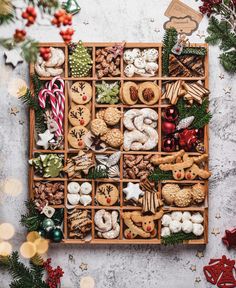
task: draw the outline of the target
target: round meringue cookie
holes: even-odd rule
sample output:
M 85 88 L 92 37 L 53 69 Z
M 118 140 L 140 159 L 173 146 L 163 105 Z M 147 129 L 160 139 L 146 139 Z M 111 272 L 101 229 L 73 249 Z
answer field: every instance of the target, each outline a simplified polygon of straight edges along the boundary
M 184 220 L 182 224 L 181 223 L 181 228 L 184 233 L 188 233 L 187 234 L 192 232 L 193 228 L 193 223 L 189 220 Z
M 140 57 L 138 59 L 137 57 L 134 61 L 134 65 L 135 67 L 140 69 L 144 69 L 146 65 L 146 62 L 144 58 Z
M 123 58 L 125 62 L 125 63 L 130 64 L 132 64 L 134 61 L 135 57 L 133 51 L 130 49 L 126 49 L 128 50 L 125 50 L 123 57 Z
M 194 235 L 199 236 L 201 236 L 203 234 L 204 230 L 204 228 L 202 224 L 194 223 L 193 224 L 193 231 L 192 231 Z
M 158 69 L 158 64 L 154 62 L 148 62 L 147 64 L 146 62 L 145 68 L 146 72 L 152 75 L 155 75 Z
M 192 214 L 191 219 L 192 222 L 194 223 L 201 224 L 204 220 L 204 219 L 200 212 L 195 212 L 197 213 Z
M 146 73 L 145 69 L 143 69 L 135 67 L 135 73 L 139 75 L 142 75 Z
M 80 188 L 81 194 L 85 194 L 86 195 L 91 193 L 92 191 L 92 187 L 91 183 L 87 182 L 84 182 L 81 186 L 81 190 Z
M 158 56 L 158 50 L 153 48 L 149 49 L 144 49 L 143 53 L 142 51 L 142 56 L 144 57 L 146 61 L 151 62 L 155 62 L 157 60 Z
M 191 220 L 191 213 L 187 211 L 185 211 L 184 213 L 183 211 L 182 217 L 182 221 L 189 220 Z
M 135 66 L 133 64 L 129 64 L 125 67 L 124 71 L 124 75 L 125 73 L 126 77 L 133 77 L 135 73 Z
M 80 184 L 77 182 L 70 182 L 67 187 L 68 191 L 68 193 L 73 194 L 78 194 L 80 190 Z
M 176 220 L 172 220 L 170 223 L 169 228 L 172 233 L 177 233 L 181 231 L 181 224 L 180 222 Z
M 89 205 L 92 201 L 92 199 L 90 195 L 82 195 L 80 198 L 80 203 L 84 206 L 85 206 Z
M 80 195 L 78 194 L 67 194 L 67 199 L 69 203 L 69 204 L 73 205 L 77 205 L 79 203 L 80 199 Z
M 181 221 L 182 217 L 182 212 L 176 211 L 175 211 L 171 213 L 171 216 L 172 220 Z
M 170 236 L 171 232 L 170 234 L 170 230 L 169 227 L 163 227 L 161 230 L 161 237 L 164 237 L 162 238 L 169 236 Z
M 166 227 L 169 226 L 169 225 L 172 220 L 170 215 L 168 214 L 164 214 L 161 219 L 161 221 L 162 225 Z

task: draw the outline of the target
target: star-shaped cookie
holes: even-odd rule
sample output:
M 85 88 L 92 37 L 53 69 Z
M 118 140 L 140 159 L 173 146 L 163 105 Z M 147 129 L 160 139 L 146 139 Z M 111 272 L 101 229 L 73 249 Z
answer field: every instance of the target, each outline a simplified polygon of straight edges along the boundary
M 47 150 L 49 146 L 49 141 L 54 137 L 54 133 L 53 135 L 49 130 L 47 130 L 43 133 L 40 133 L 38 134 L 39 138 L 38 142 L 37 140 L 37 145 L 40 146 L 44 147 L 45 150 Z
M 12 64 L 14 67 L 15 68 L 19 62 L 20 63 L 24 61 L 22 60 L 24 60 L 20 54 L 18 49 L 13 49 L 11 50 L 5 51 L 4 53 L 6 57 L 6 64 Z
M 143 196 L 144 194 L 144 193 L 140 188 L 140 187 L 138 183 L 136 184 L 129 182 L 126 188 L 123 189 L 123 191 L 126 195 L 126 200 L 136 200 L 138 201 L 140 196 Z
M 197 257 L 200 259 L 200 258 L 204 257 L 204 255 L 203 251 L 197 251 L 196 256 Z
M 81 263 L 79 267 L 82 271 L 87 270 L 88 270 L 88 264 L 84 263 Z
M 16 107 L 11 107 L 10 110 L 10 114 L 14 115 L 15 117 L 18 112 L 19 114 L 19 109 Z

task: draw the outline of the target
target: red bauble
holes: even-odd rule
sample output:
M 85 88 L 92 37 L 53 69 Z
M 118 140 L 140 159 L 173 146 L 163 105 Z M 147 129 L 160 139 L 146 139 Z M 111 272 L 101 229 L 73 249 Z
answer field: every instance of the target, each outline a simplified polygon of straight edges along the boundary
M 180 147 L 186 151 L 190 151 L 194 149 L 198 142 L 198 138 L 197 136 L 196 129 L 190 129 L 192 130 L 184 129 L 183 132 L 179 133 L 178 132 L 179 143 Z
M 168 152 L 172 152 L 176 150 L 176 141 L 174 137 L 165 137 L 162 142 L 162 147 L 163 151 Z
M 170 106 L 166 108 L 165 108 L 163 112 L 163 115 L 164 119 L 170 122 L 175 122 L 178 118 L 179 115 L 178 110 L 175 106 Z
M 162 121 L 162 131 L 166 134 L 170 134 L 174 133 L 176 129 L 176 125 L 174 123 L 166 121 Z

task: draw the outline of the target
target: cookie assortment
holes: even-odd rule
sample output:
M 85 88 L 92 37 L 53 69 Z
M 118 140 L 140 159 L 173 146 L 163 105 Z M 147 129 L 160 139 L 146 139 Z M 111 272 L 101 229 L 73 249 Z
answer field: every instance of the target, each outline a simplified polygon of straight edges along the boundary
M 50 47 L 51 57 L 47 62 L 39 58 L 33 68 L 45 83 L 45 88 L 50 89 L 50 82 L 55 75 L 64 81 L 64 107 L 62 120 L 55 120 L 52 107 L 45 104 L 46 131 L 38 134 L 37 141 L 31 151 L 31 196 L 40 208 L 64 208 L 64 221 L 63 230 L 65 243 L 151 243 L 160 244 L 164 238 L 180 233 L 185 233 L 198 244 L 207 243 L 207 221 L 208 179 L 211 175 L 208 166 L 207 126 L 200 127 L 196 114 L 183 117 L 183 110 L 203 105 L 209 96 L 206 60 L 207 56 L 185 55 L 170 55 L 169 64 L 169 78 L 162 76 L 161 65 L 162 49 L 161 44 L 152 43 L 144 45 L 124 43 L 120 44 L 106 44 L 80 43 L 67 46 Z

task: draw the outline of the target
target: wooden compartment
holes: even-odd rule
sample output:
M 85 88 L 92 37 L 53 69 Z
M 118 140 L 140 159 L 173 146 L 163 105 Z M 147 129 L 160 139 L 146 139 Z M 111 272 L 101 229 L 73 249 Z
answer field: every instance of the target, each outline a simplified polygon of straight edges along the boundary
M 115 107 L 119 109 L 122 114 L 129 109 L 138 108 L 136 109 L 147 108 L 155 109 L 159 115 L 157 123 L 157 131 L 159 139 L 157 146 L 152 151 L 124 151 L 123 144 L 120 148 L 121 156 L 119 163 L 120 173 L 120 178 L 100 179 L 92 179 L 80 178 L 69 179 L 66 173 L 63 173 L 62 177 L 48 179 L 35 176 L 33 167 L 29 167 L 29 184 L 30 198 L 34 199 L 34 193 L 33 189 L 34 181 L 49 181 L 56 182 L 61 181 L 64 185 L 64 202 L 56 208 L 64 208 L 64 236 L 63 243 L 70 244 L 153 244 L 157 245 L 161 244 L 161 219 L 156 221 L 157 232 L 157 236 L 151 239 L 144 239 L 140 238 L 134 239 L 125 239 L 124 235 L 125 225 L 122 217 L 122 213 L 128 211 L 140 211 L 142 207 L 128 205 L 124 204 L 123 188 L 128 182 L 139 183 L 140 179 L 135 179 L 124 177 L 124 155 L 150 155 L 148 154 L 163 156 L 171 155 L 174 152 L 163 152 L 161 142 L 163 136 L 161 130 L 162 116 L 161 118 L 162 109 L 170 105 L 159 98 L 158 102 L 151 107 L 139 102 L 133 106 L 125 105 L 120 101 L 114 105 L 98 103 L 96 101 L 96 85 L 102 81 L 113 83 L 118 81 L 121 90 L 125 82 L 130 81 L 138 83 L 149 81 L 154 81 L 164 91 L 164 84 L 170 81 L 182 80 L 189 81 L 195 81 L 202 80 L 207 89 L 209 83 L 208 72 L 208 52 L 204 59 L 205 74 L 203 77 L 179 77 L 168 77 L 162 76 L 162 43 L 125 43 L 125 49 L 134 48 L 138 48 L 142 49 L 149 48 L 153 48 L 158 49 L 159 53 L 157 61 L 159 68 L 157 74 L 152 77 L 144 77 L 136 75 L 129 78 L 124 75 L 124 69 L 126 65 L 121 56 L 120 67 L 120 75 L 113 77 L 106 77 L 98 78 L 95 60 L 97 50 L 106 47 L 113 46 L 117 43 L 83 43 L 84 46 L 91 48 L 91 53 L 93 64 L 90 77 L 77 78 L 71 77 L 68 59 L 69 54 L 68 47 L 62 43 L 39 43 L 40 47 L 58 47 L 64 50 L 66 59 L 64 66 L 64 72 L 61 77 L 65 82 L 65 106 L 64 129 L 65 133 L 64 146 L 63 150 L 45 150 L 35 147 L 34 111 L 30 109 L 30 135 L 29 158 L 31 159 L 35 153 L 55 153 L 62 154 L 65 162 L 72 155 L 77 155 L 80 149 L 75 149 L 68 144 L 68 132 L 71 127 L 68 117 L 69 110 L 73 105 L 69 92 L 69 87 L 77 81 L 87 81 L 92 85 L 91 114 L 91 119 L 94 119 L 97 111 L 110 107 Z M 70 181 L 75 181 L 80 183 L 87 182 L 92 183 L 92 203 L 85 207 L 81 204 L 75 205 L 76 209 L 87 210 L 91 212 L 92 227 L 91 228 L 91 237 L 84 239 L 74 239 L 69 237 L 68 220 L 67 186 Z M 98 237 L 95 227 L 94 218 L 96 211 L 103 209 L 109 211 L 118 210 L 120 230 L 119 236 L 115 239 L 103 239 Z M 207 244 L 208 240 L 208 181 L 197 180 L 191 181 L 183 181 L 179 182 L 183 185 L 195 183 L 205 183 L 207 187 L 207 192 L 205 201 L 200 207 L 192 206 L 184 208 L 165 206 L 164 212 L 179 211 L 200 211 L 204 217 L 204 233 L 202 239 L 184 241 L 184 244 L 194 245 Z M 95 198 L 96 192 L 96 188 L 101 183 L 112 183 L 118 186 L 119 192 L 119 200 L 112 206 L 108 206 L 98 205 Z M 204 126 L 204 146 L 206 153 L 209 153 L 208 142 L 208 126 Z M 172 180 L 157 182 L 158 195 L 161 197 L 161 188 L 164 183 L 178 183 L 178 181 Z M 124 134 L 125 129 L 122 117 L 118 125 Z M 114 151 L 110 149 L 104 152 L 98 152 L 97 154 L 111 155 Z M 34 65 L 30 64 L 30 73 L 32 76 L 35 72 Z M 207 44 L 191 44 L 195 47 L 201 46 L 208 49 Z M 47 81 L 52 79 L 52 77 L 42 77 L 39 79 Z M 188 152 L 191 156 L 200 154 L 196 152 Z M 31 82 L 31 90 L 33 86 Z

